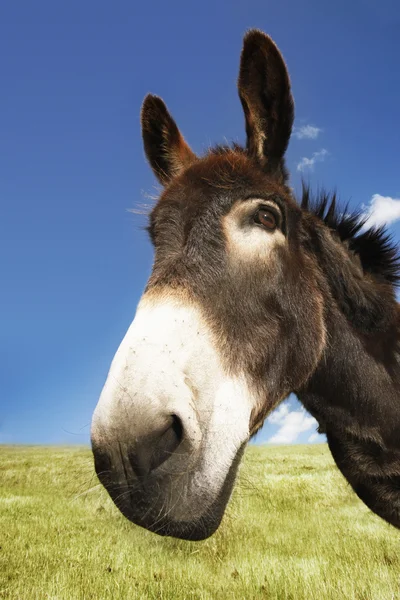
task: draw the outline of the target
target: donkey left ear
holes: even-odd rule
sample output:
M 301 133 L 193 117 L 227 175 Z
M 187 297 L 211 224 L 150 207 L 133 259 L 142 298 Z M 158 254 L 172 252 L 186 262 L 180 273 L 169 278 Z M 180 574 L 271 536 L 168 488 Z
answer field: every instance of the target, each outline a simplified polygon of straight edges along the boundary
M 284 163 L 284 155 L 288 144 L 292 129 L 294 117 L 294 105 L 288 72 L 283 58 L 275 44 L 270 37 L 258 30 L 251 30 L 245 35 L 241 58 L 238 85 L 239 94 L 246 120 L 247 146 L 249 154 L 257 158 L 263 167 L 284 182 L 287 178 L 287 174 Z
M 148 160 L 156 176 L 163 185 L 167 185 L 171 179 L 196 160 L 196 155 L 192 152 L 179 130 L 175 122 L 169 113 L 162 99 L 149 93 L 146 97 L 143 103 L 141 115 L 142 133 L 145 151 Z

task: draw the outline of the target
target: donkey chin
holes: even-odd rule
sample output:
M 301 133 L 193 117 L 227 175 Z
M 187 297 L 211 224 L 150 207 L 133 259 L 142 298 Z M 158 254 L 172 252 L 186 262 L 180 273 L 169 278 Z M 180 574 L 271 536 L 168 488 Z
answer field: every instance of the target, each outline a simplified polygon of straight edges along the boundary
M 200 540 L 209 537 L 219 526 L 231 493 L 239 463 L 249 437 L 249 423 L 256 395 L 244 377 L 227 373 L 215 348 L 210 330 L 199 309 L 173 299 L 155 302 L 144 297 L 139 306 L 136 315 L 115 356 L 93 417 L 92 428 L 92 445 L 97 475 L 116 505 L 129 520 L 156 533 L 191 540 Z

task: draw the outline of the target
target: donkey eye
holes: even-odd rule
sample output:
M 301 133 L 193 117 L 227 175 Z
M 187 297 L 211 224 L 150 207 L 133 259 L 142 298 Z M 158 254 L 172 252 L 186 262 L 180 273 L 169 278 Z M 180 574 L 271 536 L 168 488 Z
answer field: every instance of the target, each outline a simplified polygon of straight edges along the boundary
M 265 207 L 258 208 L 253 217 L 254 222 L 262 226 L 269 231 L 274 231 L 278 227 L 279 223 L 279 218 L 275 210 Z

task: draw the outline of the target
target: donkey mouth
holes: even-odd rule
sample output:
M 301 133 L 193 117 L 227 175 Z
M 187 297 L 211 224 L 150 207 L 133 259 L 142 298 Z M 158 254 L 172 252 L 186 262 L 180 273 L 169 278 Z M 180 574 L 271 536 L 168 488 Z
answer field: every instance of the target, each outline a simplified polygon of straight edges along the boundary
M 120 511 L 128 520 L 137 525 L 161 536 L 168 536 L 190 541 L 201 541 L 211 536 L 219 527 L 232 491 L 237 471 L 246 443 L 243 443 L 237 452 L 218 492 L 212 492 L 212 485 L 206 487 L 209 480 L 208 474 L 194 470 L 181 477 L 172 476 L 163 469 L 157 469 L 146 477 L 135 477 L 126 472 L 122 461 L 110 460 L 110 456 L 93 444 L 93 451 L 97 476 Z
M 129 499 L 122 502 L 117 501 L 116 504 L 123 515 L 134 524 L 160 536 L 167 536 L 181 539 L 189 541 L 201 541 L 211 536 L 218 528 L 223 516 L 223 510 L 219 510 L 219 518 L 216 517 L 217 511 L 213 507 L 209 507 L 211 516 L 202 516 L 192 521 L 185 521 L 175 520 L 166 514 L 160 516 L 160 511 L 155 508 L 151 509 L 152 504 L 154 503 L 151 498 L 147 503 L 145 498 L 131 490 L 129 495 Z M 150 508 L 147 508 L 144 512 L 138 511 L 138 507 L 148 504 Z M 111 497 L 113 497 L 111 490 L 109 490 Z

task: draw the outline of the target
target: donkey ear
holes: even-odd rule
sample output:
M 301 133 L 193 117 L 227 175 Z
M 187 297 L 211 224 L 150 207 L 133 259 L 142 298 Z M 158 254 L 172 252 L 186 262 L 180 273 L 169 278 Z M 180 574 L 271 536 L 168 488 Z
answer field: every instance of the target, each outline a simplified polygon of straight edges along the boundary
M 262 166 L 270 172 L 274 173 L 279 178 L 285 180 L 287 176 L 283 158 L 290 138 L 294 117 L 294 105 L 288 72 L 282 56 L 271 38 L 259 30 L 251 30 L 245 35 L 241 58 L 238 85 L 239 94 L 246 120 L 247 148 L 250 155 L 258 159 Z
M 156 176 L 162 185 L 167 185 L 171 179 L 196 160 L 196 157 L 187 144 L 161 98 L 148 94 L 145 99 L 142 106 L 141 117 L 142 133 L 145 151 L 148 160 Z

